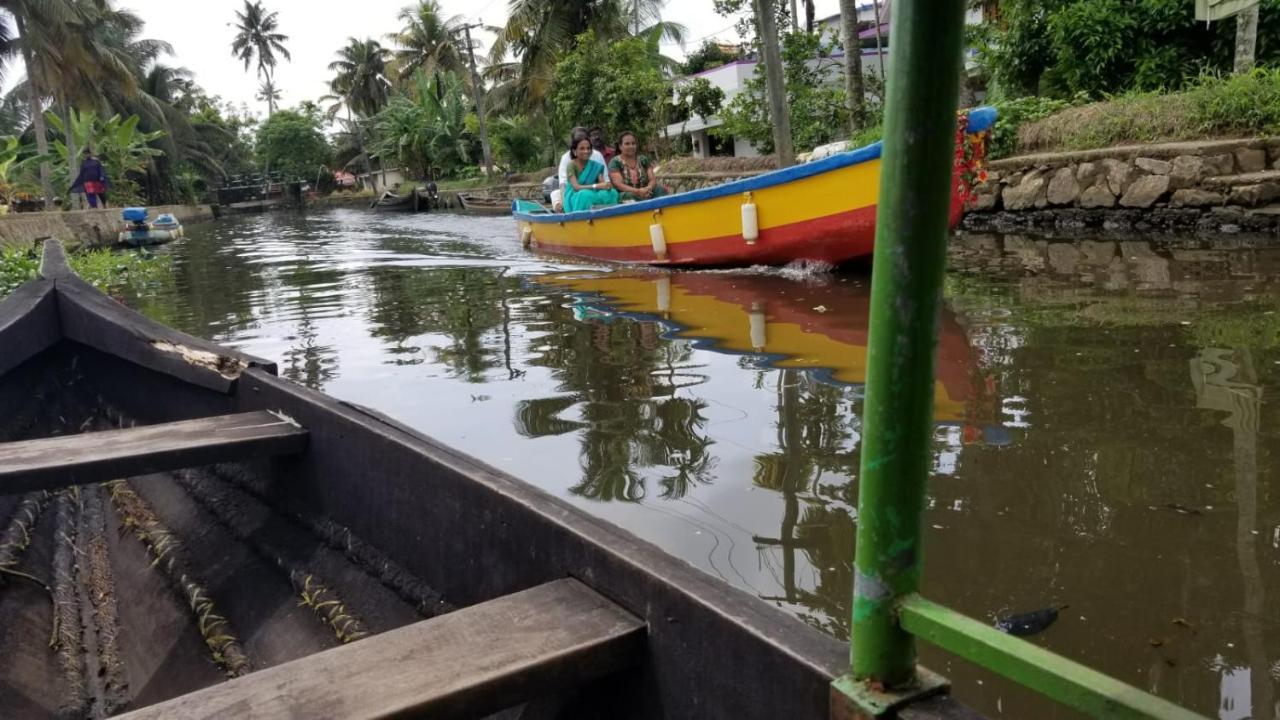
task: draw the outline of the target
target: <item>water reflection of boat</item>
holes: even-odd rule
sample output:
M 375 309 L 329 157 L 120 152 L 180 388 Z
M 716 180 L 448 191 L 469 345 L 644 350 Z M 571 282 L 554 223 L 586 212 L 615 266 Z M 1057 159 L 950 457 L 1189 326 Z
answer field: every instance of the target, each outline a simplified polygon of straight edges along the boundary
M 513 209 L 522 244 L 539 250 L 604 260 L 661 265 L 736 266 L 760 264 L 783 265 L 800 259 L 838 264 L 869 255 L 873 246 L 881 164 L 881 144 L 876 143 L 853 151 L 719 185 L 643 201 L 578 212 L 552 213 L 536 203 L 517 200 Z M 953 226 L 960 221 L 974 164 L 961 147 L 954 167 L 955 187 L 950 218 Z M 997 116 L 993 108 L 970 110 L 958 128 L 959 139 L 970 147 L 982 147 L 971 142 L 990 130 Z
M 171 330 L 112 301 L 70 273 L 58 242 L 47 241 L 41 276 L 0 303 L 0 506 L 0 655 L 7 659 L 0 695 L 0 717 L 97 716 L 138 708 L 130 717 L 478 717 L 552 696 L 551 713 L 563 717 L 828 717 L 828 686 L 843 669 L 847 647 L 560 500 L 380 416 L 276 377 L 274 364 Z
M 535 282 L 577 293 L 581 311 L 601 319 L 617 317 L 659 321 L 667 327 L 669 336 L 691 340 L 699 347 L 716 352 L 754 356 L 769 367 L 808 370 L 826 381 L 855 386 L 864 383 L 870 293 L 867 284 L 843 278 L 801 283 L 781 276 L 713 273 L 609 273 L 587 272 L 541 276 Z M 952 313 L 944 311 L 941 323 L 935 391 L 935 420 L 954 424 L 974 419 L 974 399 L 991 394 L 985 382 L 979 379 L 965 332 Z

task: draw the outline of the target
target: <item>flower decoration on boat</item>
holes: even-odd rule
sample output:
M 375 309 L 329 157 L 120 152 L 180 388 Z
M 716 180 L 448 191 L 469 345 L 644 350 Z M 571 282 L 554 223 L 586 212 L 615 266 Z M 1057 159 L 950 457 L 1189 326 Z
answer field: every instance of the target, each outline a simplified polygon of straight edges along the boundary
M 968 111 L 961 111 L 957 117 L 956 146 L 955 156 L 956 170 L 956 193 L 965 208 L 970 207 L 975 197 L 974 187 L 987 181 L 986 162 L 987 145 L 990 135 L 989 130 L 973 133 L 968 133 L 969 115 Z

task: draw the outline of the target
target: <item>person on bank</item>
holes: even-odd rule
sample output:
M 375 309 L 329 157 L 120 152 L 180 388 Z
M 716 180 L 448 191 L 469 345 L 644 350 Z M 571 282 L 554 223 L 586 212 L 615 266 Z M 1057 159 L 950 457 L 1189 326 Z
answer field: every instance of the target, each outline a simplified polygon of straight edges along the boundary
M 587 136 L 586 127 L 576 126 L 570 132 L 570 149 L 563 154 L 558 165 L 558 188 L 551 193 L 553 211 L 562 212 L 566 206 L 563 200 L 563 194 L 570 189 L 569 178 L 570 167 L 573 162 L 572 140 L 580 135 Z M 593 152 L 593 158 L 603 166 L 607 165 L 606 159 L 598 152 Z
M 638 154 L 638 143 L 636 135 L 628 130 L 619 135 L 619 153 L 609 162 L 609 175 L 612 185 L 619 193 L 620 200 L 642 200 L 664 196 L 668 193 L 664 187 L 658 185 L 656 175 L 652 172 L 650 160 L 644 155 Z
M 618 191 L 613 188 L 607 175 L 606 167 L 592 147 L 588 135 L 580 134 L 573 137 L 570 147 L 573 157 L 568 173 L 569 185 L 564 189 L 563 204 L 565 212 L 571 212 L 589 210 L 596 206 L 611 205 L 618 203 Z
M 80 173 L 72 184 L 70 189 L 72 193 L 84 192 L 90 208 L 97 208 L 100 201 L 103 208 L 107 208 L 106 193 L 109 183 L 107 174 L 101 162 L 91 150 L 86 149 L 81 164 Z

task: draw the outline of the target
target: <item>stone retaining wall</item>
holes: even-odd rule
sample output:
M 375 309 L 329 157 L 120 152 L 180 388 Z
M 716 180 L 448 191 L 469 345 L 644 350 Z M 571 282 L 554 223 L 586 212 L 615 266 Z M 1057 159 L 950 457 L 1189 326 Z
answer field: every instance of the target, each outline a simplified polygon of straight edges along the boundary
M 10 213 L 0 217 L 0 246 L 12 248 L 31 248 L 36 240 L 52 237 L 72 246 L 106 246 L 115 244 L 121 223 L 119 206 L 105 209 L 24 213 Z M 150 217 L 154 218 L 163 213 L 172 213 L 183 225 L 213 219 L 214 213 L 209 205 L 168 205 L 149 208 Z
M 986 182 L 978 186 L 972 210 L 965 220 L 966 227 L 977 229 L 1007 229 L 1050 226 L 1069 227 L 1096 225 L 1116 228 L 1131 227 L 1142 230 L 1200 230 L 1204 231 L 1269 230 L 1280 228 L 1280 137 L 1118 147 L 1078 152 L 1030 155 L 991 162 Z

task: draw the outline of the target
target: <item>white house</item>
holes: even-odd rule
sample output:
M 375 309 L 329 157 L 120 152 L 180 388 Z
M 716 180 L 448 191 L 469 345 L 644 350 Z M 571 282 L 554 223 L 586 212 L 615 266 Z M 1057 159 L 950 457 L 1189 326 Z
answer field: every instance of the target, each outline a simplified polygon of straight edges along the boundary
M 753 59 L 735 61 L 676 81 L 674 91 L 676 95 L 684 84 L 694 78 L 704 78 L 724 93 L 724 105 L 728 104 L 736 95 L 743 91 L 748 80 L 753 76 L 757 62 Z M 696 115 L 692 115 L 687 121 L 668 125 L 665 129 L 665 135 L 670 138 L 677 138 L 682 135 L 689 135 L 692 141 L 693 155 L 699 157 L 710 157 L 712 140 L 707 131 L 723 124 L 723 120 L 715 114 L 704 119 Z M 760 154 L 752 143 L 742 138 L 733 138 L 732 143 L 732 155 L 740 157 L 754 157 Z
M 744 59 L 676 80 L 674 91 L 677 95 L 683 83 L 698 77 L 704 78 L 723 91 L 725 106 L 744 89 L 748 80 L 752 78 L 757 64 L 756 59 Z M 694 156 L 709 158 L 714 141 L 707 131 L 723 124 L 722 118 L 713 115 L 704 120 L 694 114 L 687 122 L 670 124 L 664 130 L 668 138 L 690 135 Z M 864 74 L 883 78 L 881 67 L 882 61 L 887 66 L 890 59 L 889 42 L 892 8 L 889 0 L 881 0 L 879 10 L 880 48 L 863 46 L 861 66 Z M 859 35 L 864 45 L 871 45 L 876 35 L 876 8 L 871 2 L 858 6 L 858 23 L 866 28 Z M 741 137 L 732 139 L 731 149 L 734 156 L 751 157 L 761 154 L 752 143 Z M 835 30 L 838 38 L 840 15 L 836 14 L 816 21 L 817 26 Z M 983 23 L 983 11 L 979 9 L 967 9 L 965 19 L 967 25 Z M 840 63 L 835 63 L 829 75 L 829 82 L 841 82 Z M 843 60 L 843 49 L 838 43 L 831 49 L 830 58 L 839 61 Z M 966 55 L 966 66 L 972 70 L 975 64 L 972 52 Z

